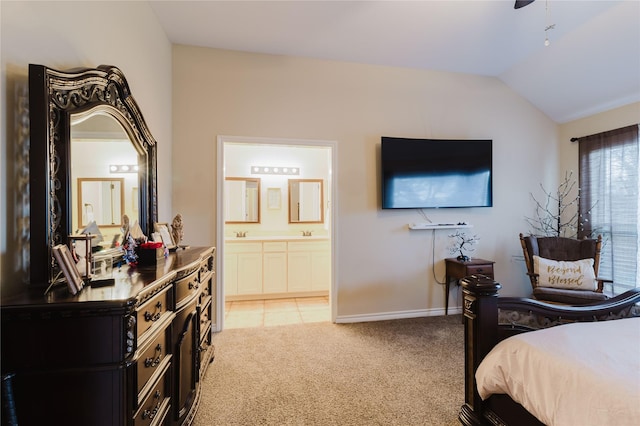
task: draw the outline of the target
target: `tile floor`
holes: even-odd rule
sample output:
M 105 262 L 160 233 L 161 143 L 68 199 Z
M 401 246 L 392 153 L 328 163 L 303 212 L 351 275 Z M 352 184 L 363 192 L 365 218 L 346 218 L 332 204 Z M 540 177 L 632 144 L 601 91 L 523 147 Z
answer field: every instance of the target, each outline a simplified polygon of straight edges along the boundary
M 329 297 L 320 297 L 290 298 L 282 299 L 264 300 L 234 301 L 225 303 L 225 316 L 224 329 L 239 328 L 245 328 L 307 323 L 330 321 Z

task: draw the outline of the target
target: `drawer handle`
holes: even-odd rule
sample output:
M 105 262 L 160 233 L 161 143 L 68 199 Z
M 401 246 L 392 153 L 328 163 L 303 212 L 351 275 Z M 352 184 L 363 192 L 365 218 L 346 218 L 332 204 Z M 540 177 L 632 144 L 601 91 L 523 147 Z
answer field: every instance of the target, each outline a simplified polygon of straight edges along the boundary
M 159 353 L 157 357 L 155 358 L 151 357 L 145 359 L 144 364 L 146 368 L 155 367 L 159 364 L 162 358 L 162 345 L 158 344 L 155 350 L 158 354 Z
M 198 289 L 199 285 L 200 284 L 196 281 L 191 281 L 193 282 L 189 282 L 189 286 L 187 287 L 191 290 L 194 289 Z
M 162 302 L 159 302 L 155 305 L 156 311 L 155 313 L 151 313 L 145 310 L 144 317 L 147 322 L 150 321 L 156 321 L 161 317 L 162 309 Z
M 158 400 L 155 407 L 151 410 L 147 409 L 142 413 L 142 419 L 153 419 L 157 414 L 160 408 L 160 398 L 161 394 L 159 390 L 157 390 L 154 395 L 154 399 Z

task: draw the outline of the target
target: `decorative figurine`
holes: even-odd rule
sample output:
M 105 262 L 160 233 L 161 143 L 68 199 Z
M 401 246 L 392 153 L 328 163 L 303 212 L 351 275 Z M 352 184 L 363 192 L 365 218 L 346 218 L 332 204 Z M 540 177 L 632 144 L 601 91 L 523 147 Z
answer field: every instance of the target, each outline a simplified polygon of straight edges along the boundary
M 122 244 L 123 246 L 126 242 L 129 235 L 130 227 L 130 221 L 129 217 L 125 213 L 122 220 L 123 224 L 121 230 L 123 234 L 122 240 Z
M 179 212 L 174 218 L 171 225 L 172 235 L 174 242 L 176 246 L 180 246 L 180 242 L 182 241 L 184 235 L 183 228 L 183 223 L 182 216 Z

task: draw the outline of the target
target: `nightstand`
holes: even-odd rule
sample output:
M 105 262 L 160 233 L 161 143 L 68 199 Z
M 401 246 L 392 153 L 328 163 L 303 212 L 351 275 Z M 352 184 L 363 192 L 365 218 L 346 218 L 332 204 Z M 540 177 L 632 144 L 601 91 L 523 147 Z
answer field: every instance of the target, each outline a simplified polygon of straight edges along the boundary
M 457 281 L 467 276 L 475 274 L 481 274 L 494 279 L 494 261 L 475 258 L 466 261 L 455 258 L 445 258 L 446 267 L 445 290 L 445 315 L 448 315 L 448 307 L 450 284 L 453 279 Z

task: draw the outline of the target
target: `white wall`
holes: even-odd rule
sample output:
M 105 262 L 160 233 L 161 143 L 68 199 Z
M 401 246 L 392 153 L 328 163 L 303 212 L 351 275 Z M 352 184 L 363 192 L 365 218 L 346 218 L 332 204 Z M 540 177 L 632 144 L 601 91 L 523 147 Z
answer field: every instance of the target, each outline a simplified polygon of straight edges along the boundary
M 496 275 L 505 295 L 523 295 L 531 292 L 524 274 L 524 263 L 512 257 L 521 255 L 517 233 L 527 230 L 523 217 L 532 213 L 530 194 L 542 181 L 552 186 L 557 182 L 559 166 L 557 125 L 495 78 L 219 50 L 185 46 L 173 46 L 174 100 L 174 171 L 173 202 L 185 218 L 185 240 L 194 245 L 214 244 L 216 240 L 216 136 L 221 135 L 238 135 L 251 137 L 338 140 L 337 193 L 337 316 L 345 317 L 441 310 L 444 306 L 444 291 L 434 278 L 444 281 L 444 258 L 449 256 L 447 231 L 408 231 L 407 223 L 424 220 L 417 211 L 380 211 L 378 167 L 380 136 L 494 139 L 494 208 L 425 211 L 433 221 L 454 222 L 464 220 L 474 225 L 472 231 L 481 237 L 475 256 L 495 260 Z M 452 292 L 452 305 L 458 305 L 461 299 Z
M 26 255 L 28 251 L 28 210 L 24 204 L 29 195 L 23 190 L 28 178 L 28 160 L 21 144 L 28 136 L 28 93 L 28 63 L 35 63 L 61 70 L 82 67 L 93 67 L 103 64 L 115 65 L 124 72 L 133 95 L 143 112 L 146 121 L 158 144 L 158 203 L 160 220 L 171 222 L 172 217 L 170 181 L 171 157 L 171 46 L 147 2 L 132 1 L 110 2 L 50 2 L 13 2 L 1 1 L 0 6 L 1 63 L 0 76 L 1 157 L 0 172 L 2 185 L 0 192 L 2 219 L 0 239 L 2 293 L 6 294 L 19 289 L 28 266 Z

